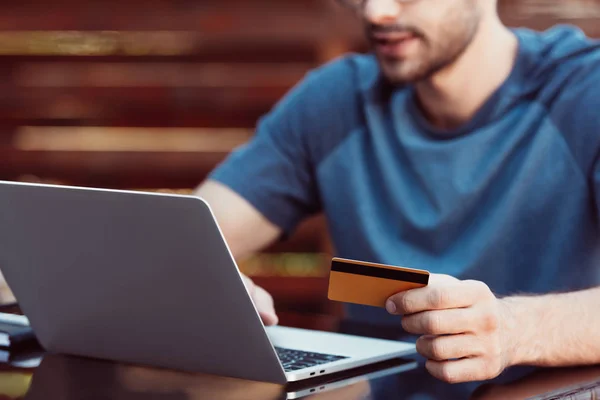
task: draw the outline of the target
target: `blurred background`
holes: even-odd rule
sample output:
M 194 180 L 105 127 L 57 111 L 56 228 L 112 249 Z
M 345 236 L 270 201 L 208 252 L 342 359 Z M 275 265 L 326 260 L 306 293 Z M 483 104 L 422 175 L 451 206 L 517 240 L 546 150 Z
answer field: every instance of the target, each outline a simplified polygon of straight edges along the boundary
M 144 0 L 101 1 L 93 0 L 48 1 L 1 2 L 0 13 L 0 179 L 98 187 L 190 193 L 231 150 L 251 138 L 256 121 L 311 69 L 345 53 L 368 51 L 363 40 L 361 26 L 354 16 L 331 0 Z M 326 299 L 327 277 L 331 248 L 323 219 L 319 216 L 303 223 L 294 236 L 249 259 L 240 261 L 240 268 L 273 294 L 284 324 L 296 325 L 295 311 L 312 312 L 324 318 L 314 320 L 317 328 L 327 328 L 332 316 L 340 315 L 340 308 Z M 509 25 L 542 30 L 558 23 L 578 24 L 589 36 L 600 37 L 600 0 L 499 0 L 502 19 Z

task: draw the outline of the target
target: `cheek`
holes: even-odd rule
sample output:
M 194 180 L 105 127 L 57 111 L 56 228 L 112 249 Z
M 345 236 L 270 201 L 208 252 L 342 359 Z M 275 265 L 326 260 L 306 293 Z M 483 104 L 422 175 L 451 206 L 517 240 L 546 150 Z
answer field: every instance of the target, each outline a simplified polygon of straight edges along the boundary
M 424 34 L 425 38 L 425 43 L 431 50 L 453 47 L 457 41 L 464 41 L 464 37 L 469 36 L 469 32 L 471 31 L 478 20 L 476 7 L 472 6 L 467 6 L 465 1 L 451 1 L 439 1 L 418 3 L 419 6 L 428 4 L 429 8 L 415 15 L 414 26 Z

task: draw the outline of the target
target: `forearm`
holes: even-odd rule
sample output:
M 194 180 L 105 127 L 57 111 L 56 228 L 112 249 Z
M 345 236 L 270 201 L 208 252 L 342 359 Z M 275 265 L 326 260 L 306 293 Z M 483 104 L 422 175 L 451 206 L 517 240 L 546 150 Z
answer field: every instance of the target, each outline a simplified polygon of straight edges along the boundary
M 512 364 L 521 364 L 541 366 L 561 366 L 595 364 L 600 363 L 600 309 L 600 287 L 583 291 L 559 294 L 527 297 L 508 297 L 502 300 L 507 306 L 509 317 L 507 323 L 512 344 L 513 360 Z

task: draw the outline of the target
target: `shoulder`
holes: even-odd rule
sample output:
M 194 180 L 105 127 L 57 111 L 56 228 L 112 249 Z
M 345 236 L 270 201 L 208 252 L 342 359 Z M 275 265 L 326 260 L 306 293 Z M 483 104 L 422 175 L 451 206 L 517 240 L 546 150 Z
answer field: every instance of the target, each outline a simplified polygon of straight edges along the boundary
M 361 93 L 365 91 L 370 85 L 375 83 L 379 74 L 379 70 L 377 62 L 373 56 L 357 54 L 349 54 L 339 57 L 307 72 L 303 79 L 296 84 L 275 107 L 280 109 L 290 105 L 297 106 L 301 105 L 315 112 L 320 111 L 314 106 L 319 105 L 326 109 L 340 109 L 351 106 L 360 99 Z
M 275 106 L 261 121 L 261 126 L 266 125 L 273 134 L 286 136 L 303 145 L 310 154 L 313 161 L 317 163 L 339 144 L 358 126 L 364 123 L 363 108 L 365 101 L 364 92 L 377 82 L 379 74 L 379 68 L 376 60 L 372 55 L 348 54 L 339 57 L 309 71 Z
M 598 56 L 598 41 L 589 37 L 578 27 L 569 25 L 559 24 L 547 30 L 540 32 L 522 28 L 513 30 L 526 46 L 531 44 L 536 48 L 539 57 L 549 63 L 576 61 L 582 58 Z
M 520 40 L 521 50 L 525 55 L 526 60 L 524 74 L 527 82 L 526 86 L 541 93 L 541 100 L 554 100 L 558 91 L 576 91 L 582 89 L 581 85 L 598 81 L 600 77 L 600 41 L 587 37 L 582 30 L 576 27 L 564 25 L 559 25 L 544 32 L 536 32 L 525 29 L 519 29 L 515 31 Z
M 589 38 L 580 29 L 569 26 L 560 25 L 541 33 L 524 30 L 518 32 L 521 41 L 529 50 L 529 64 L 524 85 L 527 89 L 529 98 L 544 107 L 551 122 L 563 137 L 575 158 L 584 170 L 588 170 L 595 160 L 600 144 L 600 106 L 600 41 Z

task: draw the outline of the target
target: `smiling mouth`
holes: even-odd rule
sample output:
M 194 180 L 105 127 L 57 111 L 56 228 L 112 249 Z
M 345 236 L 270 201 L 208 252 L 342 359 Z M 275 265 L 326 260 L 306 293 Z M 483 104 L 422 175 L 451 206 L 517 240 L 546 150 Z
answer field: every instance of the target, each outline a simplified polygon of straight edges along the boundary
M 416 37 L 415 33 L 407 32 L 392 32 L 378 33 L 376 32 L 371 35 L 374 41 L 385 41 L 387 42 L 392 41 L 400 41 Z
M 374 43 L 383 45 L 403 42 L 404 41 L 417 38 L 417 37 L 414 33 L 406 32 L 402 32 L 400 33 L 373 33 L 371 36 Z
M 409 43 L 419 38 L 416 34 L 409 32 L 387 32 L 385 33 L 372 33 L 371 38 L 372 42 L 380 53 L 387 56 L 401 56 Z

